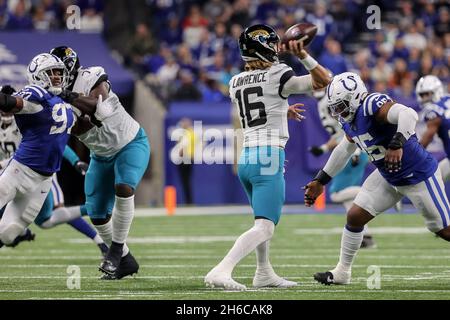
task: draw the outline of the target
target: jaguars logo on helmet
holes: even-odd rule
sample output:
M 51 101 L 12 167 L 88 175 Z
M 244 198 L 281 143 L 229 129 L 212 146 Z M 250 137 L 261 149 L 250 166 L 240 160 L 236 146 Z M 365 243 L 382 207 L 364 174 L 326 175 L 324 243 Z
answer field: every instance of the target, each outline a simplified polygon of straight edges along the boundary
M 277 46 L 280 40 L 280 39 L 275 30 L 270 26 L 263 24 L 258 24 L 247 28 L 241 33 L 239 40 L 239 45 L 242 57 L 244 61 L 252 61 L 261 60 L 265 62 L 278 62 L 278 57 Z
M 80 62 L 77 53 L 71 48 L 67 46 L 60 46 L 53 48 L 50 52 L 50 53 L 58 57 L 62 60 L 66 67 L 69 73 L 69 78 L 68 85 L 70 86 L 73 84 L 76 77 L 77 73 L 81 66 L 80 67 Z

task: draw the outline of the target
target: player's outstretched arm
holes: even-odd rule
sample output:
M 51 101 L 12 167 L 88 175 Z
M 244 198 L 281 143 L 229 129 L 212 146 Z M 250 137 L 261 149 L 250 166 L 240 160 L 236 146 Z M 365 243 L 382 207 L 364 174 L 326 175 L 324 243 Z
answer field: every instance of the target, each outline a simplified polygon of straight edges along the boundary
M 386 169 L 390 172 L 398 172 L 401 168 L 401 161 L 403 153 L 403 146 L 410 137 L 415 134 L 415 129 L 418 119 L 417 112 L 411 108 L 401 104 L 393 102 L 387 102 L 379 109 L 375 115 L 376 121 L 383 123 L 397 124 L 397 130 L 389 144 L 384 159 Z
M 331 75 L 329 71 L 318 63 L 314 58 L 307 53 L 303 46 L 303 40 L 290 40 L 288 49 L 285 44 L 282 44 L 282 51 L 289 51 L 298 57 L 300 61 L 309 72 L 310 76 L 297 77 L 293 78 L 302 79 L 308 79 L 312 84 L 312 90 L 316 90 L 324 88 L 331 82 Z
M 347 135 L 335 148 L 331 154 L 324 168 L 319 171 L 315 178 L 304 187 L 305 191 L 304 200 L 305 205 L 309 207 L 313 205 L 318 196 L 323 192 L 323 186 L 330 182 L 333 177 L 344 168 L 348 161 L 355 151 L 357 147 L 355 143 Z

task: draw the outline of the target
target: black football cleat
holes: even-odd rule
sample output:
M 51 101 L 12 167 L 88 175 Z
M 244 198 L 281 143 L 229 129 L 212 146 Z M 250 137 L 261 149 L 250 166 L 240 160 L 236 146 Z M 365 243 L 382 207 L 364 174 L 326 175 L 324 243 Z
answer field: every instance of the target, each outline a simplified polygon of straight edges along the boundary
M 5 246 L 10 247 L 16 247 L 20 242 L 27 241 L 34 241 L 35 237 L 35 234 L 31 232 L 31 230 L 27 228 L 26 231 L 25 235 L 20 235 L 16 237 L 12 243 L 7 245 L 5 243 Z
M 120 263 L 123 249 L 123 244 L 119 244 L 114 242 L 112 242 L 111 246 L 108 251 L 105 258 L 104 259 L 101 263 L 99 269 L 99 270 L 105 273 L 110 275 L 114 275 Z
M 360 248 L 371 249 L 375 249 L 377 246 L 371 235 L 364 235 L 361 244 Z
M 133 255 L 132 257 L 130 251 L 126 256 L 122 257 L 119 266 L 114 274 L 105 274 L 99 279 L 106 280 L 118 280 L 123 278 L 127 276 L 130 276 L 136 273 L 138 273 L 139 267 L 139 265 L 135 259 Z
M 318 282 L 323 284 L 328 285 L 334 284 L 334 278 L 332 273 L 328 271 L 327 272 L 319 273 L 314 274 L 314 279 Z

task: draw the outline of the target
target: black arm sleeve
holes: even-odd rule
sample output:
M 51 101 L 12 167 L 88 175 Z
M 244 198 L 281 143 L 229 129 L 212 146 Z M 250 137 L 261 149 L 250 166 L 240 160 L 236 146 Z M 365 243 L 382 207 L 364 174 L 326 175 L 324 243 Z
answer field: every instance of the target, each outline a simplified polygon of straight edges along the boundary
M 17 103 L 15 98 L 9 95 L 2 93 L 0 93 L 0 110 L 4 112 L 11 112 L 12 109 L 16 107 L 16 103 Z
M 108 88 L 109 86 L 108 92 L 110 89 L 110 84 L 108 80 L 108 76 L 107 74 L 103 74 L 103 76 L 102 74 L 93 86 L 92 85 L 91 91 L 96 88 L 99 84 L 105 81 L 108 83 Z

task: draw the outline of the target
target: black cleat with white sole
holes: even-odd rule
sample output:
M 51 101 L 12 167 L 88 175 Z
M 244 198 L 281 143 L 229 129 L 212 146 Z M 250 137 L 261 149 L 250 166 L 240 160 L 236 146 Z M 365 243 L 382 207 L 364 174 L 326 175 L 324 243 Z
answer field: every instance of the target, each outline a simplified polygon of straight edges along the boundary
M 104 259 L 101 263 L 99 269 L 101 271 L 105 273 L 105 274 L 114 275 L 120 263 L 123 250 L 123 244 L 115 243 L 117 242 L 112 242 L 112 243 Z
M 6 245 L 4 246 L 11 247 L 16 247 L 20 242 L 27 241 L 34 241 L 35 237 L 35 234 L 31 232 L 31 230 L 27 228 L 25 233 L 26 234 L 17 236 L 11 244 Z
M 334 283 L 334 277 L 332 273 L 328 271 L 327 272 L 319 273 L 314 274 L 314 279 L 320 283 L 327 285 L 335 284 Z
M 128 254 L 123 257 L 122 258 L 118 267 L 115 273 L 113 274 L 105 274 L 100 278 L 103 280 L 119 280 L 127 276 L 130 276 L 134 274 L 138 273 L 139 267 L 139 265 L 134 257 L 130 252 Z

